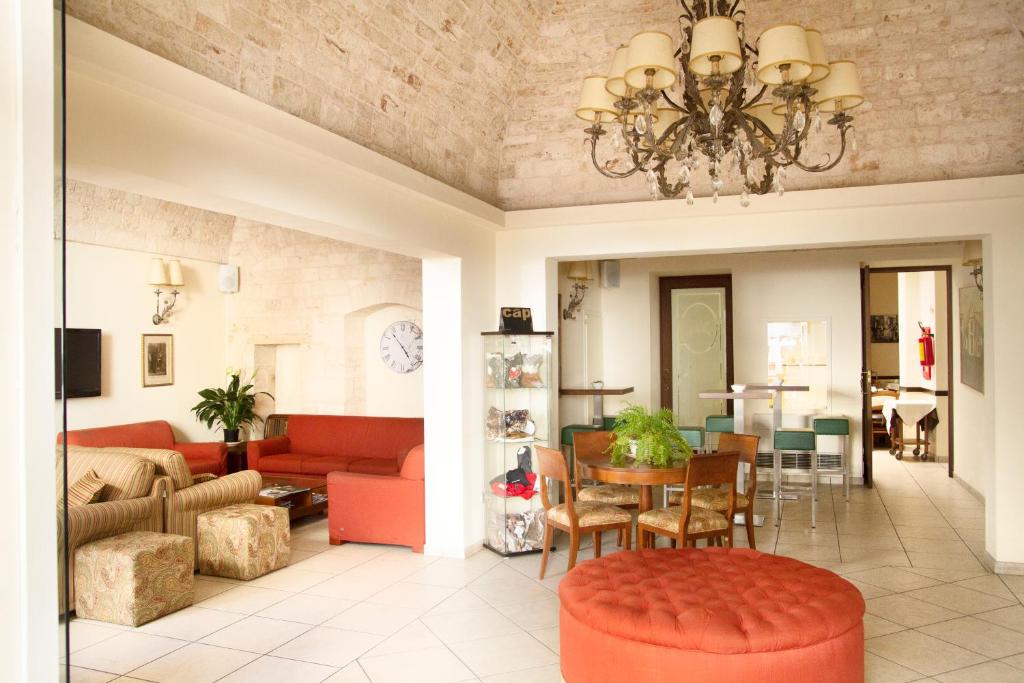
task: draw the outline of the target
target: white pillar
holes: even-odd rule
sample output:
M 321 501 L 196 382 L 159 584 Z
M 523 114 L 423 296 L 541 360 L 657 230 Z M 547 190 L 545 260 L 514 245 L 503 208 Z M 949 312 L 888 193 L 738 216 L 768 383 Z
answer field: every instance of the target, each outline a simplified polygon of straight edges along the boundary
M 47 681 L 56 679 L 58 655 L 55 499 L 53 364 L 54 241 L 52 237 L 54 172 L 54 57 L 52 4 L 33 0 L 0 1 L 0 252 L 0 307 L 4 312 L 4 332 L 0 337 L 0 412 L 4 417 L 4 476 L 0 478 L 0 495 L 7 503 L 0 519 L 0 538 L 4 539 L 3 560 L 0 564 L 0 660 L 6 681 Z

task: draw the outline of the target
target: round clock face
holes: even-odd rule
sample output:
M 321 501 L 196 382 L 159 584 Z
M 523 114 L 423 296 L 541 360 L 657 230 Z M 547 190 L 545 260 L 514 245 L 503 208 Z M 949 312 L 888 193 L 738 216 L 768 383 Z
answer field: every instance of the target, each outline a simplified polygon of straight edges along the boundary
M 388 326 L 381 337 L 380 346 L 380 352 L 383 362 L 393 371 L 399 373 L 406 373 L 413 372 L 421 366 L 423 361 L 423 344 L 422 331 L 418 325 L 411 321 L 398 321 Z

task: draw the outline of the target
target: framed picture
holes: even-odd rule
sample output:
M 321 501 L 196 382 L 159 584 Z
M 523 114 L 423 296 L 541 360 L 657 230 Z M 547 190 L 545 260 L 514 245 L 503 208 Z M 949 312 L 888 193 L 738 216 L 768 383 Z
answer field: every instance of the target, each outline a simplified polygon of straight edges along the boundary
M 167 334 L 142 334 L 142 383 L 143 387 L 165 386 L 173 384 L 174 359 L 173 352 L 173 335 Z
M 871 315 L 870 321 L 871 325 L 871 343 L 899 343 L 899 327 L 898 316 L 892 315 Z
M 960 355 L 960 382 L 984 393 L 984 313 L 982 294 L 977 287 L 970 286 L 959 289 Z

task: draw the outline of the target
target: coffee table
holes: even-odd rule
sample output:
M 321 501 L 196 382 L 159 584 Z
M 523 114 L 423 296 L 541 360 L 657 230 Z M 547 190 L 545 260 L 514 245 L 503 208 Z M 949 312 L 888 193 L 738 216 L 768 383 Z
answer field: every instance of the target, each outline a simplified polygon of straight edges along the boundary
M 327 507 L 327 490 L 325 478 L 296 476 L 271 476 L 263 475 L 261 490 L 274 486 L 292 486 L 299 490 L 276 497 L 257 495 L 254 501 L 256 504 L 277 506 L 288 508 L 290 521 L 305 517 L 323 513 Z M 317 501 L 314 500 L 314 494 L 322 494 L 323 498 Z

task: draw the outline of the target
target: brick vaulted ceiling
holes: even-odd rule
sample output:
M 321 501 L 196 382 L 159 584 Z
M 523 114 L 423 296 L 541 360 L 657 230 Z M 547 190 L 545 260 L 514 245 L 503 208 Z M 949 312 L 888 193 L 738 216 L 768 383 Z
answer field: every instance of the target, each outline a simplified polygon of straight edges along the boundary
M 347 138 L 504 209 L 520 209 L 646 199 L 644 180 L 608 181 L 591 168 L 582 143 L 584 124 L 572 115 L 582 76 L 606 71 L 614 47 L 641 29 L 661 29 L 677 35 L 677 2 L 669 0 L 67 0 L 71 15 L 248 95 Z M 794 21 L 823 30 L 831 58 L 850 58 L 858 63 L 868 104 L 855 111 L 859 152 L 826 174 L 791 173 L 788 189 L 866 185 L 1022 173 L 1024 166 L 1024 3 L 1019 0 L 747 0 L 750 37 L 776 23 Z

